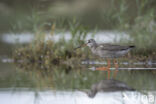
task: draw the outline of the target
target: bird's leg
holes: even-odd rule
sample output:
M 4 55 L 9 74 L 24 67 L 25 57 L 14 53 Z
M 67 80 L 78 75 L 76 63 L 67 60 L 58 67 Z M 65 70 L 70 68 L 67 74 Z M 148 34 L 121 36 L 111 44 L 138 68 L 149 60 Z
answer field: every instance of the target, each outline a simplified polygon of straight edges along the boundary
M 110 79 L 110 61 L 111 60 L 107 59 L 107 67 L 100 67 L 96 68 L 96 70 L 107 71 L 108 73 L 108 79 Z
M 114 62 L 115 68 L 114 76 L 115 78 L 118 71 L 118 64 L 116 59 L 114 59 Z
M 108 75 L 108 79 L 110 79 L 110 61 L 111 60 L 107 59 L 107 69 Z

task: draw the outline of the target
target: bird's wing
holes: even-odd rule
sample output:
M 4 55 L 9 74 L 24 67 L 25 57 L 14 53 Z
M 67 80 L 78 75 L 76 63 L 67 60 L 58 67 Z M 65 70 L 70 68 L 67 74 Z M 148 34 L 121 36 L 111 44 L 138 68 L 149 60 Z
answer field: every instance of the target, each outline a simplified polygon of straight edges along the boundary
M 111 44 L 99 44 L 97 48 L 101 50 L 114 51 L 125 50 L 131 47 L 129 46 L 124 46 Z

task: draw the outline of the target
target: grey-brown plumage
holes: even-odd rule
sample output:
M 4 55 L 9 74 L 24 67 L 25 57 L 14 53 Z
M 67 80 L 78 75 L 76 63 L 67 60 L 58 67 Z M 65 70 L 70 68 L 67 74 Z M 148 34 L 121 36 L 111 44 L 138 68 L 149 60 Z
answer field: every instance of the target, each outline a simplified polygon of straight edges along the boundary
M 97 44 L 95 40 L 94 39 L 90 39 L 86 44 L 91 49 L 92 53 L 99 56 L 103 58 L 115 58 L 120 57 L 128 53 L 131 49 L 135 47 L 136 46 L 123 46 L 119 45 L 107 44 Z
M 96 68 L 96 70 L 107 71 L 108 73 L 108 80 L 110 77 L 110 59 L 108 58 L 117 58 L 122 56 L 128 53 L 131 49 L 135 47 L 136 46 L 123 46 L 119 45 L 107 44 L 97 44 L 95 40 L 93 39 L 91 39 L 87 41 L 87 43 L 82 45 L 82 46 L 75 48 L 76 49 L 77 49 L 83 46 L 87 46 L 86 45 L 91 49 L 92 53 L 96 55 L 101 57 L 102 58 L 107 58 L 107 67 L 102 67 Z M 118 64 L 116 60 L 112 61 L 114 62 L 115 68 L 116 69 L 113 76 L 115 77 L 118 71 Z
M 92 98 L 95 97 L 96 93 L 99 92 L 107 92 L 122 91 L 136 91 L 134 89 L 130 87 L 125 83 L 117 80 L 111 79 L 106 79 L 108 80 L 103 80 L 97 83 L 92 85 L 91 88 L 91 90 L 87 92 L 88 96 Z

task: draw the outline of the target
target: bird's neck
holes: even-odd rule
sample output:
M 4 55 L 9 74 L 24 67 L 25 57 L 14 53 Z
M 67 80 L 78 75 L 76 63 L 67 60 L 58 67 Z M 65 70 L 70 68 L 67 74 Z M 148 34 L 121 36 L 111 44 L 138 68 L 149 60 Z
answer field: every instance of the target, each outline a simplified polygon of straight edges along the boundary
M 97 45 L 97 43 L 95 43 L 89 48 L 94 49 L 96 49 Z

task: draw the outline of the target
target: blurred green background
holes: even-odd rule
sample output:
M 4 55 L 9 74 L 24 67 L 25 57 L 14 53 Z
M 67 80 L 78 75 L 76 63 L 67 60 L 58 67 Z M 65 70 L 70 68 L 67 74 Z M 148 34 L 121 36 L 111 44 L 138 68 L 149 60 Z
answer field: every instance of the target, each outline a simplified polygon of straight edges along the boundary
M 7 32 L 12 29 L 18 31 L 24 31 L 22 30 L 32 31 L 34 25 L 42 25 L 44 24 L 45 29 L 49 29 L 47 24 L 51 24 L 55 22 L 59 22 L 57 27 L 64 28 L 66 28 L 63 26 L 68 26 L 68 20 L 75 18 L 82 24 L 90 27 L 94 29 L 96 26 L 100 29 L 114 29 L 119 28 L 121 24 L 122 25 L 131 26 L 135 24 L 137 18 L 149 16 L 147 18 L 155 20 L 155 16 L 151 17 L 151 15 L 155 15 L 156 5 L 156 1 L 154 0 L 117 0 L 119 1 L 113 0 L 32 0 L 34 1 L 28 0 L 1 0 L 0 3 L 0 17 L 1 25 L 0 23 L 1 31 L 2 32 Z

